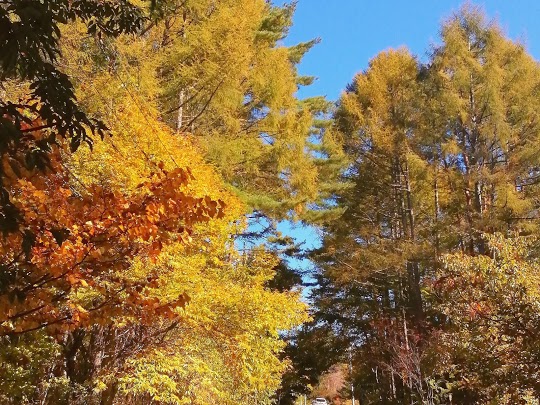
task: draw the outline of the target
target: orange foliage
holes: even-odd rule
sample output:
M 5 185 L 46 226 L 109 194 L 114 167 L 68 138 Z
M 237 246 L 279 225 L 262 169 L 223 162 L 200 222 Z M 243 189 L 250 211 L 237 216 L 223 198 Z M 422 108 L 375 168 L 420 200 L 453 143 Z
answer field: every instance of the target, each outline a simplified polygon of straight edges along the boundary
M 16 334 L 47 327 L 52 333 L 110 321 L 111 317 L 118 314 L 134 316 L 143 323 L 157 316 L 172 317 L 174 308 L 184 306 L 189 297 L 181 292 L 176 299 L 165 302 L 144 293 L 160 284 L 159 276 L 150 274 L 143 282 L 130 280 L 127 274 L 134 256 L 155 258 L 168 241 L 188 242 L 193 225 L 216 217 L 222 217 L 225 204 L 208 197 L 194 197 L 186 189 L 193 177 L 189 169 L 165 170 L 162 164 L 132 193 L 111 190 L 99 185 L 73 187 L 75 179 L 62 163 L 61 152 L 54 151 L 51 161 L 52 172 L 42 173 L 26 172 L 8 176 L 14 203 L 20 211 L 22 220 L 19 232 L 7 235 L 0 248 L 0 335 Z M 9 162 L 4 162 L 4 171 L 9 174 Z

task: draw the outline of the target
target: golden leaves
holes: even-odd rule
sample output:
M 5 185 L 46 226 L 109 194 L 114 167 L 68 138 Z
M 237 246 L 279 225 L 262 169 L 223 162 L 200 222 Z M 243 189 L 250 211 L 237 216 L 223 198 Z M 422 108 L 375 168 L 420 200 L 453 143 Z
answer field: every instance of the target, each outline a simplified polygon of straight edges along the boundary
M 3 247 L 6 259 L 13 258 L 10 267 L 26 268 L 24 278 L 16 276 L 7 292 L 0 296 L 0 308 L 8 308 L 2 302 L 14 301 L 11 297 L 16 297 L 16 302 L 12 304 L 9 313 L 0 313 L 0 333 L 18 332 L 54 324 L 56 329 L 64 326 L 70 329 L 92 323 L 96 319 L 114 315 L 120 307 L 125 314 L 136 313 L 143 319 L 146 312 L 172 317 L 174 307 L 183 307 L 189 298 L 183 295 L 168 303 L 145 297 L 146 289 L 138 284 L 121 275 L 129 270 L 133 258 L 143 256 L 155 260 L 167 242 L 176 239 L 189 244 L 193 225 L 223 216 L 224 202 L 207 196 L 197 197 L 189 193 L 189 184 L 195 179 L 190 170 L 178 168 L 168 171 L 161 162 L 157 172 L 151 173 L 137 188 L 139 193 L 126 193 L 119 189 L 112 190 L 100 184 L 91 184 L 75 194 L 69 187 L 71 181 L 69 172 L 60 169 L 53 173 L 39 174 L 18 180 L 13 187 L 16 197 L 15 202 L 23 215 L 26 234 L 33 236 L 29 257 L 16 255 L 22 241 L 19 235 L 10 236 Z M 92 303 L 81 306 L 85 296 L 93 296 Z M 77 291 L 84 292 L 83 298 L 77 297 Z

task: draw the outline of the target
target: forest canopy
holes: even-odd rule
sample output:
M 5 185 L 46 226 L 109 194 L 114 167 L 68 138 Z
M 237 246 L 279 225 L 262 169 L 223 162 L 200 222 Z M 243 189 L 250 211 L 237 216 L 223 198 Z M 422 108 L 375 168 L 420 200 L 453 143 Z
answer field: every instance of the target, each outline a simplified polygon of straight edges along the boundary
M 299 63 L 320 38 L 288 44 L 296 5 L 260 0 L 6 0 L 0 3 L 0 370 L 0 404 L 64 404 L 291 405 L 317 395 L 339 404 L 528 404 L 540 402 L 540 242 L 540 66 L 521 43 L 513 40 L 478 8 L 468 4 L 441 23 L 439 40 L 422 59 L 404 47 L 381 51 L 352 80 L 335 103 L 323 97 L 300 98 L 301 90 L 316 79 L 299 73 Z M 317 229 L 321 245 L 307 253 L 291 236 L 277 231 L 284 222 Z M 307 257 L 314 270 L 294 266 Z
M 537 403 L 540 393 L 538 382 L 538 248 L 540 97 L 540 67 L 520 43 L 508 39 L 500 27 L 474 6 L 465 6 L 442 24 L 440 40 L 424 62 L 404 48 L 384 50 L 372 59 L 367 69 L 357 74 L 341 96 L 334 115 L 334 131 L 340 135 L 349 164 L 341 179 L 347 188 L 335 196 L 336 206 L 345 212 L 340 218 L 324 225 L 323 246 L 311 255 L 317 266 L 316 285 L 312 295 L 314 321 L 306 325 L 293 343 L 298 347 L 319 347 L 330 357 L 313 365 L 303 352 L 294 352 L 299 373 L 312 382 L 333 364 L 352 364 L 349 382 L 361 403 L 486 404 Z
M 192 0 L 188 1 L 60 0 L 42 2 L 10 0 L 0 5 L 0 117 L 1 199 L 0 227 L 3 234 L 0 256 L 0 402 L 8 404 L 119 404 L 130 403 L 207 404 L 269 403 L 289 362 L 280 356 L 285 344 L 280 335 L 309 319 L 297 285 L 275 283 L 274 278 L 285 269 L 277 251 L 259 241 L 245 251 L 235 241 L 248 231 L 248 214 L 258 213 L 271 221 L 299 215 L 308 204 L 319 204 L 325 197 L 321 187 L 325 163 L 310 152 L 328 145 L 314 119 L 330 106 L 322 100 L 300 100 L 294 95 L 299 85 L 310 81 L 297 75 L 296 65 L 315 41 L 288 48 L 280 44 L 292 22 L 293 5 L 275 7 L 262 0 L 228 1 Z

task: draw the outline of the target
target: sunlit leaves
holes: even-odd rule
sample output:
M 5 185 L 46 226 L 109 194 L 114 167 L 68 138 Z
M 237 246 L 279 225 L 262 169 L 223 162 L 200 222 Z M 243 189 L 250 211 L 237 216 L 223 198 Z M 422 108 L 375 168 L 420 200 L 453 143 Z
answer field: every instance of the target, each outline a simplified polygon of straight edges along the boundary
M 19 279 L 7 286 L 3 297 L 2 333 L 18 332 L 50 325 L 76 327 L 92 321 L 87 312 L 94 313 L 96 317 L 106 317 L 108 307 L 115 307 L 114 312 L 121 310 L 127 312 L 145 309 L 146 299 L 140 295 L 136 285 L 125 284 L 119 272 L 130 268 L 130 259 L 142 255 L 153 257 L 159 254 L 164 243 L 170 240 L 189 242 L 191 230 L 196 223 L 223 216 L 224 203 L 207 197 L 195 197 L 184 191 L 194 176 L 187 170 L 177 168 L 169 172 L 162 169 L 150 174 L 149 178 L 138 186 L 137 193 L 127 194 L 106 189 L 96 184 L 88 185 L 79 194 L 66 187 L 72 180 L 67 172 L 58 164 L 55 173 L 36 175 L 30 179 L 15 180 L 12 187 L 15 202 L 22 215 L 25 225 L 25 235 L 32 235 L 25 256 L 19 252 L 26 238 L 16 234 L 10 236 L 2 246 L 3 261 L 9 270 L 19 273 Z M 87 308 L 82 312 L 80 303 L 71 304 L 69 295 L 79 288 L 92 289 L 100 293 L 101 298 L 94 297 L 92 303 L 83 303 Z M 152 310 L 166 303 L 149 304 Z M 128 293 L 127 303 L 122 301 L 122 293 Z M 179 300 L 176 304 L 183 305 L 185 300 Z
M 439 272 L 431 290 L 435 294 L 437 306 L 444 316 L 446 327 L 436 335 L 435 342 L 440 348 L 437 369 L 443 376 L 451 369 L 455 375 L 460 377 L 454 388 L 456 396 L 476 393 L 486 400 L 496 398 L 518 401 L 528 391 L 535 392 L 537 383 L 535 369 L 531 366 L 540 356 L 537 332 L 540 320 L 538 262 L 531 254 L 537 241 L 530 238 L 507 238 L 498 234 L 486 237 L 490 256 L 472 257 L 460 254 L 445 256 L 444 266 Z

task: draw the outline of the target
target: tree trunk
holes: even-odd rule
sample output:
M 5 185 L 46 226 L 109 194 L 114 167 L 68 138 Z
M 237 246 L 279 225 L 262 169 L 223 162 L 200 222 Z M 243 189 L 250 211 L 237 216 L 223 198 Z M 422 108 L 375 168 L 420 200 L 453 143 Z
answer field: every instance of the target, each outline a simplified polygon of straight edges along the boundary
M 183 89 L 179 91 L 179 105 L 177 119 L 177 131 L 179 132 L 182 130 L 183 126 L 183 114 L 185 98 L 185 93 Z

